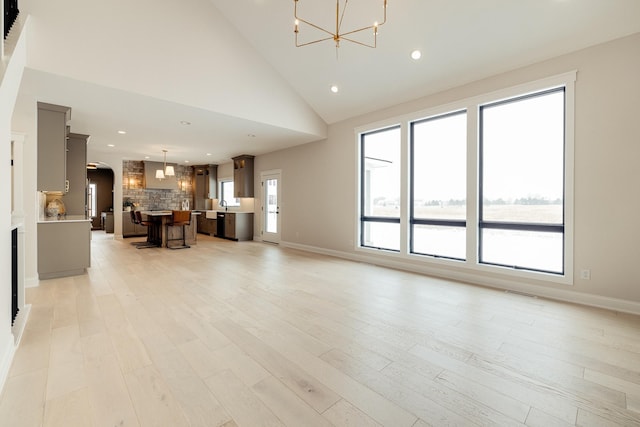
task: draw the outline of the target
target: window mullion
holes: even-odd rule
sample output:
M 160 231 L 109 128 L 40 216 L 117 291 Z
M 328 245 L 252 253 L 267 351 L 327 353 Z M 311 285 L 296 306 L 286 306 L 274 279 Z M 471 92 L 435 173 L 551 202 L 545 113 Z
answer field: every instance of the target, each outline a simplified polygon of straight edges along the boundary
M 409 222 L 410 208 L 409 202 L 410 198 L 410 148 L 408 123 L 404 121 L 401 125 L 401 145 L 400 147 L 401 169 L 400 208 L 400 253 L 404 255 L 409 252 L 410 220 Z
M 467 180 L 466 245 L 466 262 L 471 265 L 477 265 L 479 260 L 478 255 L 478 246 L 479 232 L 478 228 L 479 218 L 479 159 L 478 155 L 479 151 L 479 123 L 478 116 L 479 110 L 476 104 L 468 105 L 467 112 Z

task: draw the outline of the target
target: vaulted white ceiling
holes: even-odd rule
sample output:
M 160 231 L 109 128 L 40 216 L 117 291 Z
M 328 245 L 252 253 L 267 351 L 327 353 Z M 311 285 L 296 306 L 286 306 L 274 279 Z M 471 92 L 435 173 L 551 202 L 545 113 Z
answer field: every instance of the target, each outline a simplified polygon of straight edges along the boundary
M 91 2 L 84 0 L 21 0 L 20 10 L 31 15 L 28 62 L 15 118 L 27 115 L 35 100 L 72 106 L 72 132 L 91 134 L 88 160 L 99 161 L 102 154 L 115 151 L 125 159 L 161 159 L 163 149 L 168 149 L 169 162 L 224 163 L 237 154 L 258 154 L 323 139 L 330 124 L 526 65 L 640 31 L 640 0 L 388 0 L 388 22 L 380 28 L 376 50 L 342 41 L 339 49 L 330 41 L 299 48 L 294 47 L 293 0 L 154 0 Z M 343 24 L 345 31 L 381 18 L 383 0 L 350 0 Z M 298 0 L 299 13 L 327 28 L 334 25 L 336 3 L 332 0 Z M 319 33 L 301 25 L 300 40 L 312 40 Z M 423 51 L 419 62 L 409 58 L 414 48 Z M 335 84 L 341 90 L 335 95 L 328 88 Z

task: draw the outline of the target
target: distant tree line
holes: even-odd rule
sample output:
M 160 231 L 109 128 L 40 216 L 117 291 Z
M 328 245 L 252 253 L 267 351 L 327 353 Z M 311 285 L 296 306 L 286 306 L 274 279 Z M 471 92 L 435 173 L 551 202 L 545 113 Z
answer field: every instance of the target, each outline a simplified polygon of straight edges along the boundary
M 435 200 L 425 201 L 422 206 L 462 206 L 466 205 L 466 200 L 464 199 L 451 199 L 447 201 L 443 200 Z
M 484 205 L 508 205 L 512 204 L 517 205 L 560 205 L 564 202 L 559 198 L 552 200 L 540 197 L 530 197 L 517 198 L 513 200 L 506 200 L 502 198 L 492 199 L 484 198 L 483 201 Z M 435 207 L 454 206 L 466 206 L 466 199 L 450 199 L 448 200 L 441 200 L 415 201 L 416 205 Z M 383 197 L 374 198 L 374 205 L 391 206 L 395 206 L 399 204 L 399 200 L 389 200 Z
M 521 198 L 517 198 L 512 201 L 503 199 L 504 198 L 491 199 L 485 198 L 482 202 L 486 205 L 507 205 L 511 204 L 520 205 L 557 205 L 562 204 L 562 199 L 559 198 L 552 200 L 540 197 L 525 197 Z M 423 206 L 462 206 L 466 205 L 466 199 L 450 199 L 448 200 L 430 200 L 422 203 Z
M 555 205 L 562 204 L 562 199 L 558 198 L 554 200 L 552 200 L 540 197 L 529 197 L 523 198 L 517 198 L 512 201 L 514 202 L 506 201 L 502 198 L 494 199 L 490 199 L 484 198 L 482 202 L 486 205 L 505 205 L 509 204 L 522 205 Z

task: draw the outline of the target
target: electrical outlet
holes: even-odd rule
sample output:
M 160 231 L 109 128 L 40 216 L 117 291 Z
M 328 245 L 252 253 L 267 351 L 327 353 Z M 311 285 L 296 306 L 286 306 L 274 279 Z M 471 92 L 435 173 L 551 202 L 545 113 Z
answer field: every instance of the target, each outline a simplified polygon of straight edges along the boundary
M 582 271 L 581 269 L 580 275 L 581 279 L 586 280 L 590 280 L 591 276 L 590 270 L 588 269 L 583 269 Z

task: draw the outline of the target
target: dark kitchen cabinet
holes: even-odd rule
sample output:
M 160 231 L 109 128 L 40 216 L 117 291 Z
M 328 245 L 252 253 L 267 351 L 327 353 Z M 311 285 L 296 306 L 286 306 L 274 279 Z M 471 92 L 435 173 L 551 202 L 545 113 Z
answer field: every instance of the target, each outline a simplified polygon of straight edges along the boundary
M 234 168 L 234 196 L 237 198 L 250 198 L 254 197 L 254 156 L 248 155 L 242 155 L 233 158 Z
M 202 165 L 193 167 L 193 177 L 194 209 L 200 210 L 209 208 L 211 207 L 206 205 L 208 200 L 217 198 L 217 165 Z
M 236 221 L 236 219 L 235 221 L 236 215 L 233 213 L 227 213 L 229 212 L 225 213 L 225 233 L 224 237 L 230 239 L 235 239 L 236 233 L 235 227 Z
M 101 212 L 101 227 L 105 232 L 106 233 L 114 233 L 114 219 L 113 212 Z
M 205 212 L 201 212 L 197 219 L 197 232 L 200 233 L 209 235 L 213 236 L 216 232 L 216 220 L 214 219 L 206 218 Z
M 122 231 L 123 237 L 142 236 L 147 236 L 147 227 L 139 224 L 135 224 L 132 220 L 130 211 L 126 211 L 122 213 Z
M 249 240 L 253 240 L 253 219 L 254 215 L 253 213 L 239 212 L 225 212 L 224 217 L 225 225 L 224 229 L 225 233 L 224 237 L 231 240 L 242 241 Z

